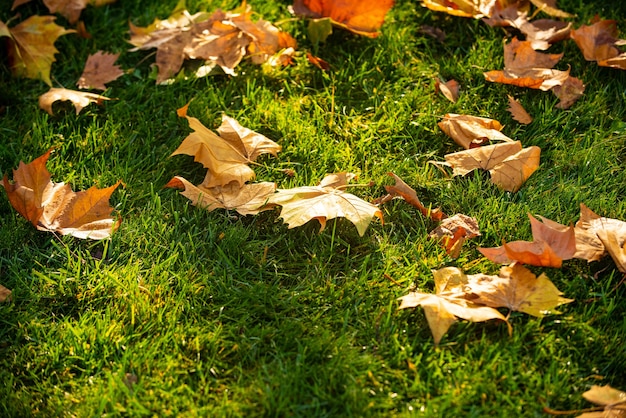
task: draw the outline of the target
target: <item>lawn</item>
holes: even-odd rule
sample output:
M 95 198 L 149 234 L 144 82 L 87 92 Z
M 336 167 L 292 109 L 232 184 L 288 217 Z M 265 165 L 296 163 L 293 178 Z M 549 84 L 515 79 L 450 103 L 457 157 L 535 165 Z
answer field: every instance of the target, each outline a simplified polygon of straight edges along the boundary
M 584 81 L 585 94 L 567 111 L 554 107 L 559 101 L 552 93 L 487 82 L 482 73 L 503 67 L 503 45 L 508 33 L 479 21 L 430 11 L 415 1 L 398 0 L 386 17 L 380 38 L 371 39 L 336 28 L 324 44 L 313 45 L 307 36 L 307 22 L 288 13 L 289 0 L 249 0 L 256 17 L 272 22 L 296 38 L 299 52 L 291 66 L 272 70 L 245 60 L 237 67 L 237 77 L 221 74 L 196 79 L 187 72 L 170 85 L 155 84 L 154 51 L 129 52 L 128 22 L 141 26 L 169 16 L 177 1 L 122 0 L 99 8 L 89 6 L 81 15 L 91 39 L 65 34 L 54 44 L 59 51 L 51 70 L 53 86 L 74 89 L 88 56 L 99 50 L 118 53 L 125 73 L 102 94 L 115 100 L 88 106 L 77 116 L 69 102 L 58 102 L 53 116 L 38 108 L 38 97 L 50 88 L 41 81 L 12 77 L 2 48 L 0 69 L 0 171 L 11 178 L 20 161 L 29 162 L 54 147 L 48 165 L 53 181 L 70 183 L 75 191 L 123 182 L 110 201 L 124 221 L 110 240 L 92 241 L 38 231 L 12 208 L 3 190 L 0 195 L 0 283 L 13 291 L 11 302 L 0 303 L 0 417 L 55 416 L 302 416 L 306 417 L 425 416 L 431 417 L 544 416 L 543 407 L 569 411 L 593 406 L 580 395 L 594 385 L 608 385 L 626 391 L 626 284 L 623 276 L 609 256 L 600 261 L 566 260 L 561 269 L 532 267 L 533 273 L 545 273 L 572 303 L 558 307 L 562 314 L 539 318 L 516 312 L 510 314 L 511 336 L 501 321 L 455 323 L 436 347 L 422 308 L 398 310 L 398 298 L 415 289 L 434 291 L 432 270 L 455 265 L 468 273 L 497 274 L 500 266 L 485 259 L 476 247 L 495 247 L 507 241 L 532 239 L 527 214 L 540 215 L 567 225 L 578 220 L 581 202 L 602 216 L 626 221 L 626 72 L 586 61 L 572 40 L 565 40 L 550 48 L 565 55 L 556 67 Z M 245 216 L 226 210 L 205 211 L 165 185 L 176 174 L 198 184 L 205 170 L 189 156 L 169 156 L 192 130 L 176 110 L 189 103 L 188 113 L 215 131 L 224 113 L 283 146 L 277 157 L 262 156 L 255 167 L 256 180 L 276 182 L 279 188 L 315 185 L 328 173 L 353 172 L 362 186 L 348 190 L 368 202 L 383 196 L 392 171 L 415 189 L 422 202 L 450 214 L 461 213 L 477 218 L 482 235 L 467 241 L 455 260 L 427 235 L 437 224 L 400 199 L 382 205 L 384 223 L 375 219 L 362 237 L 347 219 L 330 219 L 321 234 L 317 220 L 289 230 L 278 209 Z M 436 126 L 446 113 L 475 115 L 500 120 L 505 135 L 541 149 L 541 166 L 515 194 L 492 185 L 487 172 L 452 178 L 430 163 L 461 149 Z M 595 18 L 617 19 L 621 37 L 626 38 L 626 2 L 559 0 L 558 7 L 575 15 L 574 28 Z M 48 13 L 40 1 L 12 11 L 7 0 L 0 9 L 0 20 L 12 26 L 29 15 Z M 454 104 L 434 90 L 436 77 L 460 82 L 461 98 Z M 507 110 L 509 94 L 518 99 L 535 119 L 529 126 L 517 123 Z M 186 1 L 190 12 L 235 9 L 237 1 Z M 311 51 L 332 65 L 327 73 L 308 63 L 304 52 Z M 443 43 L 421 32 L 423 24 L 439 28 L 448 35 Z M 70 27 L 61 16 L 56 23 Z

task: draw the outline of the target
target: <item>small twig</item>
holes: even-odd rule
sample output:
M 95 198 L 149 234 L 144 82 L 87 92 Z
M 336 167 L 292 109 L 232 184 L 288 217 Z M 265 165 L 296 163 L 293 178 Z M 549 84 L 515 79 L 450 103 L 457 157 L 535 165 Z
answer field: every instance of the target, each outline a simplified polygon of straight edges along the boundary
M 396 285 L 400 287 L 403 287 L 402 284 L 401 284 L 394 279 L 392 277 L 385 273 L 383 273 L 383 276 L 389 280 Z

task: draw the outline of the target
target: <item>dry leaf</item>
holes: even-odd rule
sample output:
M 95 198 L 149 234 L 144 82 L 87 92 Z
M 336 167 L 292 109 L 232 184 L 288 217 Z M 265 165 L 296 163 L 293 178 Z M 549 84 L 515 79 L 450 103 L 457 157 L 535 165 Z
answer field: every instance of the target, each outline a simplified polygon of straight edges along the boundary
M 181 194 L 191 200 L 192 204 L 210 211 L 220 208 L 230 210 L 234 209 L 242 215 L 256 214 L 262 210 L 271 209 L 268 207 L 263 207 L 267 202 L 270 195 L 274 194 L 276 187 L 275 183 L 267 182 L 239 185 L 236 180 L 224 186 L 216 186 L 211 188 L 207 188 L 201 185 L 195 186 L 180 176 L 176 176 L 163 187 L 182 189 Z
M 604 411 L 584 413 L 578 416 L 580 418 L 626 418 L 626 392 L 621 391 L 611 387 L 610 385 L 601 386 L 593 385 L 589 390 L 583 393 L 583 397 L 590 402 L 605 407 Z
M 422 0 L 422 5 L 432 10 L 444 12 L 454 16 L 480 18 L 485 17 L 490 17 L 496 8 L 504 8 L 510 4 L 515 2 L 517 0 Z
M 197 119 L 187 115 L 187 105 L 177 111 L 178 115 L 187 119 L 191 128 L 194 130 L 171 155 L 177 155 L 182 154 L 194 156 L 194 160 L 201 163 L 208 171 L 202 186 L 207 189 L 219 186 L 224 186 L 235 180 L 241 188 L 245 182 L 254 178 L 254 171 L 247 165 L 254 161 L 260 154 L 267 153 L 274 155 L 281 149 L 279 145 L 265 137 L 246 128 L 241 127 L 235 120 L 224 115 L 222 124 L 219 129 L 222 136 L 217 135 L 208 129 Z
M 589 262 L 601 259 L 606 253 L 604 246 L 595 232 L 577 227 L 575 227 L 576 252 L 573 257 L 574 258 L 583 259 Z M 557 230 L 564 231 L 571 228 L 546 218 L 539 216 L 540 219 L 545 226 Z
M 501 247 L 489 248 L 477 248 L 481 253 L 490 260 L 496 263 L 507 264 L 516 261 L 525 264 L 537 266 L 561 268 L 563 260 L 567 260 L 573 258 L 577 252 L 575 229 L 573 226 L 564 229 L 559 227 L 555 228 L 552 224 L 545 224 L 540 222 L 529 213 L 533 237 L 533 241 L 516 241 L 505 243 Z
M 77 83 L 78 89 L 87 89 L 106 90 L 105 84 L 115 80 L 124 74 L 123 70 L 119 66 L 114 64 L 120 55 L 107 53 L 99 51 L 94 54 L 89 56 L 82 74 Z
M 3 302 L 7 302 L 11 301 L 11 290 L 7 288 L 2 285 L 0 285 L 0 303 Z
M 544 273 L 537 278 L 530 270 L 516 263 L 509 266 L 502 267 L 499 276 L 490 276 L 481 274 L 468 276 L 468 293 L 474 294 L 478 298 L 472 299 L 474 303 L 481 304 L 492 307 L 506 307 L 513 311 L 523 312 L 540 318 L 547 313 L 558 314 L 555 308 L 560 305 L 572 302 L 573 299 L 562 298 L 562 294 Z
M 53 114 L 52 104 L 57 101 L 71 101 L 78 115 L 83 108 L 91 103 L 101 104 L 103 101 L 112 99 L 97 94 L 86 92 L 77 91 L 61 88 L 51 88 L 50 90 L 39 97 L 39 104 L 40 108 L 46 111 L 51 115 Z
M 459 96 L 459 92 L 460 84 L 455 80 L 450 80 L 446 82 L 442 82 L 437 77 L 435 80 L 435 90 L 440 92 L 450 101 L 454 103 L 458 100 Z
M 429 237 L 437 240 L 441 242 L 449 255 L 453 258 L 458 258 L 462 246 L 466 239 L 470 239 L 480 235 L 477 219 L 460 213 L 442 220 L 439 226 L 429 233 Z
M 539 10 L 549 15 L 554 17 L 565 18 L 571 18 L 576 16 L 561 10 L 556 7 L 556 0 L 530 0 Z
M 571 31 L 571 37 L 576 43 L 587 61 L 596 61 L 598 65 L 622 69 L 626 69 L 626 53 L 622 53 L 616 46 L 623 43 L 617 38 L 618 33 L 616 21 L 612 20 L 602 20 L 588 26 L 583 25 L 579 29 Z
M 158 68 L 157 83 L 165 82 L 179 71 L 184 60 L 189 59 L 205 60 L 205 64 L 195 75 L 200 76 L 208 74 L 213 67 L 218 66 L 227 74 L 236 75 L 234 69 L 245 56 L 249 56 L 254 63 L 262 64 L 283 49 L 295 48 L 295 39 L 264 20 L 253 22 L 251 9 L 245 5 L 238 10 L 231 12 L 216 11 L 212 14 L 202 13 L 190 14 L 185 10 L 176 10 L 167 20 L 157 20 L 147 27 L 136 27 L 130 23 L 130 43 L 136 47 L 130 51 L 157 48 L 156 61 Z
M 388 195 L 376 200 L 376 204 L 382 204 L 396 197 L 399 197 L 403 199 L 408 203 L 415 207 L 421 212 L 423 216 L 430 218 L 436 221 L 440 221 L 448 216 L 438 208 L 432 209 L 427 208 L 422 204 L 415 191 L 409 186 L 399 177 L 390 171 L 388 175 L 392 176 L 396 183 L 392 186 L 385 186 Z
M 512 96 L 508 95 L 509 105 L 508 110 L 511 114 L 514 120 L 520 123 L 525 124 L 530 124 L 533 120 L 533 119 L 519 102 L 515 99 Z
M 413 292 L 399 298 L 401 302 L 399 309 L 413 308 L 419 306 L 423 307 L 435 344 L 438 345 L 442 338 L 447 332 L 451 325 L 455 322 L 457 317 L 474 322 L 481 322 L 493 319 L 500 319 L 508 323 L 503 315 L 494 308 L 478 305 L 466 299 L 465 287 L 468 283 L 467 276 L 459 269 L 452 267 L 448 267 L 433 272 L 435 283 L 435 294 L 419 292 Z
M 351 0 L 295 0 L 293 6 L 294 13 L 301 16 L 311 17 L 316 19 L 321 18 L 330 18 L 333 24 L 357 34 L 374 38 L 380 34 L 379 30 L 383 23 L 385 16 L 394 4 L 394 0 L 381 0 L 373 1 Z
M 322 59 L 313 55 L 309 52 L 307 52 L 307 60 L 313 65 L 324 71 L 328 72 L 331 68 L 329 63 Z
M 615 262 L 620 271 L 626 273 L 626 222 L 610 218 L 601 217 L 592 211 L 582 203 L 580 220 L 576 223 L 576 227 L 591 233 L 596 234 L 604 246 Z
M 488 140 L 498 140 L 506 142 L 513 142 L 513 140 L 500 132 L 504 127 L 497 121 L 492 119 L 468 115 L 450 114 L 446 114 L 443 120 L 437 124 L 442 130 L 458 144 L 466 149 L 473 148 L 482 144 Z
M 557 42 L 568 38 L 572 24 L 567 22 L 558 21 L 549 19 L 542 19 L 531 21 L 528 20 L 528 11 L 519 9 L 517 3 L 501 10 L 497 10 L 489 19 L 483 19 L 483 21 L 491 26 L 502 26 L 515 28 L 525 35 L 526 41 L 529 41 L 532 48 L 536 50 L 546 50 L 553 44 Z
M 365 201 L 354 195 L 344 191 L 350 178 L 355 176 L 350 173 L 337 173 L 326 176 L 318 186 L 307 186 L 288 189 L 278 189 L 276 194 L 269 197 L 268 204 L 282 206 L 280 216 L 288 225 L 289 229 L 303 225 L 313 219 L 317 219 L 321 224 L 320 233 L 324 230 L 327 220 L 339 217 L 345 217 L 355 225 L 360 236 L 363 236 L 373 217 L 378 217 L 382 222 L 383 218 L 382 212 L 374 205 Z
M 453 169 L 453 175 L 465 175 L 475 169 L 481 168 L 490 172 L 493 183 L 507 191 L 515 193 L 521 186 L 539 166 L 540 149 L 534 146 L 522 149 L 520 141 L 515 141 L 480 147 L 445 155 L 445 160 Z
M 6 174 L 3 180 L 3 185 L 12 206 L 38 229 L 44 231 L 57 232 L 63 235 L 70 235 L 83 239 L 101 239 L 108 238 L 120 225 L 122 219 L 110 217 L 113 209 L 108 202 L 113 191 L 119 186 L 120 182 L 105 189 L 100 189 L 93 187 L 85 191 L 73 192 L 68 184 L 60 183 L 53 183 L 46 167 L 46 163 L 52 150 L 26 165 L 22 161 L 17 169 L 13 171 L 14 183 L 10 183 Z
M 83 9 L 87 6 L 88 0 L 44 0 L 44 3 L 47 7 L 50 13 L 58 13 L 65 17 L 71 25 L 77 22 Z
M 0 22 L 0 37 L 8 37 L 7 50 L 10 68 L 13 74 L 17 76 L 43 80 L 46 84 L 51 85 L 50 74 L 51 65 L 55 60 L 54 56 L 58 51 L 54 46 L 54 42 L 63 35 L 75 32 L 74 30 L 67 30 L 54 23 L 55 16 L 40 16 L 34 15 L 12 28 L 8 28 L 4 23 Z

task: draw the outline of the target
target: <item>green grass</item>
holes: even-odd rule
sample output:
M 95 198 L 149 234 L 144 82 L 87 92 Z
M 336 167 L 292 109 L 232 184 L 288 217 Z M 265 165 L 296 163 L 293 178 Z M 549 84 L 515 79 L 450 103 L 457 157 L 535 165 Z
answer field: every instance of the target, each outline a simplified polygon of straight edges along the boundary
M 5 62 L 0 63 L 0 172 L 5 173 L 55 147 L 48 164 L 54 181 L 71 183 L 76 190 L 125 182 L 111 199 L 124 222 L 109 242 L 90 242 L 37 231 L 0 196 L 0 283 L 13 290 L 13 301 L 0 306 L 0 416 L 358 416 L 542 416 L 543 405 L 565 410 L 590 406 L 580 395 L 593 384 L 608 384 L 626 391 L 626 310 L 624 277 L 609 259 L 593 263 L 570 260 L 560 269 L 541 269 L 573 303 L 562 307 L 563 314 L 538 318 L 512 313 L 513 336 L 501 323 L 456 323 L 436 348 L 421 309 L 397 311 L 397 299 L 412 287 L 433 290 L 431 270 L 455 265 L 471 273 L 495 273 L 499 267 L 482 258 L 476 247 L 531 237 L 528 212 L 567 224 L 577 220 L 581 201 L 603 216 L 626 220 L 626 73 L 586 62 L 571 40 L 552 48 L 566 53 L 558 68 L 568 68 L 587 85 L 584 96 L 568 111 L 554 108 L 558 100 L 550 93 L 486 83 L 482 72 L 501 68 L 503 31 L 476 21 L 430 12 L 412 1 L 399 0 L 386 19 L 382 37 L 372 40 L 337 30 L 317 52 L 334 67 L 327 75 L 298 57 L 294 66 L 271 73 L 246 61 L 237 68 L 239 75 L 180 80 L 171 86 L 155 86 L 151 51 L 128 52 L 128 20 L 141 26 L 168 15 L 177 2 L 121 1 L 100 9 L 88 7 L 82 16 L 93 39 L 66 35 L 57 40 L 57 62 L 52 66 L 53 84 L 73 88 L 88 55 L 100 49 L 121 53 L 120 64 L 131 72 L 113 83 L 105 94 L 118 100 L 87 107 L 77 117 L 69 104 L 55 104 L 55 117 L 38 109 L 37 97 L 49 89 L 42 82 L 11 78 Z M 203 212 L 173 190 L 161 188 L 176 174 L 199 183 L 204 171 L 187 156 L 169 157 L 190 130 L 175 110 L 191 101 L 189 113 L 214 130 L 224 112 L 283 146 L 277 158 L 264 156 L 255 170 L 259 181 L 274 181 L 282 188 L 316 184 L 327 172 L 352 171 L 372 187 L 352 190 L 367 201 L 382 196 L 392 170 L 416 189 L 422 201 L 451 214 L 460 212 L 477 218 L 483 235 L 467 243 L 456 261 L 426 237 L 435 224 L 401 201 L 384 205 L 385 225 L 375 220 L 362 238 L 347 220 L 331 220 L 322 234 L 316 221 L 289 231 L 275 211 L 242 218 L 234 212 Z M 460 149 L 435 125 L 446 112 L 492 117 L 506 125 L 504 133 L 525 144 L 541 146 L 541 167 L 516 194 L 502 192 L 484 174 L 449 179 L 428 162 Z M 306 22 L 289 19 L 288 0 L 248 2 L 266 20 L 277 21 L 298 39 L 300 52 L 314 48 L 306 38 Z M 596 15 L 619 20 L 622 37 L 626 37 L 624 2 L 559 1 L 560 8 L 577 14 L 575 27 Z M 461 99 L 454 105 L 433 91 L 437 74 L 462 84 Z M 508 93 L 518 98 L 536 120 L 529 126 L 518 125 L 506 111 Z M 187 2 L 190 11 L 236 8 L 236 1 Z M 448 40 L 442 44 L 418 32 L 423 23 L 445 30 Z M 45 12 L 44 6 L 36 2 L 19 8 L 23 16 Z M 0 10 L 1 22 L 15 15 L 5 3 Z M 296 171 L 294 178 L 280 172 L 286 167 Z

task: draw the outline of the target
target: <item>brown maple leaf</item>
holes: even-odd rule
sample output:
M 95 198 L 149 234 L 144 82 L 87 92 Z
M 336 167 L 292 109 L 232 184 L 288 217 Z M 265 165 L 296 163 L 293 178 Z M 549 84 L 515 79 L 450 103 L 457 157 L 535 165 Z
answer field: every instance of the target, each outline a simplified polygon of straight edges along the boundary
M 46 111 L 52 116 L 53 114 L 52 104 L 57 101 L 71 101 L 78 115 L 83 108 L 91 103 L 101 104 L 103 101 L 112 99 L 97 94 L 72 90 L 61 88 L 51 88 L 50 90 L 39 97 L 39 104 L 40 108 Z
M 618 48 L 618 45 L 623 45 L 626 41 L 618 39 L 617 21 L 612 20 L 602 20 L 588 26 L 584 25 L 577 29 L 571 32 L 571 37 L 583 53 L 584 57 L 587 61 L 596 61 L 598 65 L 603 66 L 621 69 L 626 69 L 626 53 L 622 53 Z
M 491 26 L 497 26 L 512 27 L 518 29 L 521 33 L 525 35 L 526 41 L 529 41 L 532 48 L 536 50 L 546 50 L 553 44 L 557 42 L 568 38 L 572 24 L 567 22 L 558 21 L 550 19 L 542 19 L 529 21 L 528 15 L 528 11 L 519 9 L 519 4 L 514 4 L 506 8 L 495 11 L 490 18 L 482 20 Z
M 581 96 L 584 90 L 584 84 L 570 75 L 569 69 L 565 71 L 557 70 L 552 68 L 561 58 L 563 54 L 548 54 L 535 51 L 529 41 L 520 41 L 514 37 L 511 42 L 504 46 L 504 59 L 505 63 L 504 70 L 496 70 L 485 72 L 484 75 L 487 81 L 549 91 L 568 82 L 570 87 L 566 95 L 561 90 L 557 90 L 557 97 L 566 96 L 559 105 L 562 109 L 570 106 Z
M 235 120 L 224 115 L 222 125 L 218 130 L 222 136 L 218 136 L 207 128 L 196 118 L 187 116 L 187 105 L 177 111 L 178 115 L 187 119 L 191 128 L 194 130 L 171 155 L 177 155 L 182 154 L 194 156 L 194 160 L 201 163 L 208 171 L 202 186 L 208 189 L 218 186 L 224 186 L 235 180 L 241 187 L 245 182 L 254 178 L 254 172 L 249 166 L 260 154 L 267 153 L 275 155 L 281 148 L 278 144 L 259 134 L 242 127 Z
M 295 14 L 314 18 L 330 18 L 333 25 L 343 28 L 357 34 L 373 38 L 379 36 L 379 30 L 383 23 L 385 16 L 394 4 L 394 0 L 381 0 L 373 1 L 351 0 L 295 0 L 293 6 L 293 10 Z
M 251 21 L 252 11 L 246 4 L 238 10 L 230 12 L 216 11 L 212 14 L 198 13 L 191 15 L 185 10 L 178 9 L 167 20 L 156 20 L 147 27 L 136 27 L 130 23 L 130 43 L 135 46 L 131 51 L 157 48 L 156 61 L 158 68 L 157 83 L 164 82 L 177 73 L 186 59 L 205 60 L 205 65 L 196 72 L 197 77 L 208 74 L 217 65 L 227 74 L 236 75 L 234 69 L 246 55 L 256 64 L 263 63 L 283 49 L 295 48 L 295 40 L 289 35 L 279 30 L 268 22 L 261 20 L 255 22 Z
M 499 319 L 506 322 L 510 330 L 510 326 L 504 316 L 494 308 L 476 304 L 466 298 L 465 288 L 468 284 L 468 278 L 460 269 L 453 267 L 448 267 L 433 272 L 435 284 L 435 294 L 415 291 L 399 298 L 401 302 L 399 309 L 413 308 L 419 306 L 423 307 L 428 324 L 434 339 L 435 345 L 438 345 L 442 338 L 447 332 L 452 324 L 459 318 L 474 322 L 481 322 L 493 319 Z
M 467 292 L 477 297 L 471 300 L 475 303 L 495 308 L 505 307 L 513 311 L 523 312 L 533 316 L 540 317 L 548 313 L 556 314 L 561 313 L 553 309 L 560 305 L 572 302 L 573 299 L 562 298 L 562 294 L 544 273 L 537 278 L 532 272 L 520 264 L 515 263 L 510 266 L 502 267 L 498 276 L 492 276 L 481 274 L 468 276 Z
M 511 114 L 514 120 L 520 123 L 525 124 L 530 124 L 533 120 L 533 119 L 524 108 L 516 99 L 509 95 L 508 96 L 509 105 L 507 109 Z
M 99 51 L 94 54 L 89 56 L 86 62 L 85 67 L 81 76 L 77 83 L 78 89 L 87 89 L 106 90 L 105 84 L 115 80 L 124 74 L 124 71 L 119 66 L 114 64 L 120 54 L 113 54 Z
M 108 203 L 110 196 L 120 183 L 103 189 L 92 187 L 85 191 L 73 192 L 68 184 L 52 182 L 50 174 L 46 168 L 46 163 L 52 150 L 50 150 L 27 165 L 20 161 L 19 168 L 13 171 L 14 182 L 10 183 L 6 174 L 2 184 L 12 206 L 38 229 L 44 231 L 57 232 L 63 235 L 70 235 L 83 239 L 102 239 L 107 238 L 120 226 L 121 218 L 112 218 L 111 214 L 114 209 Z
M 180 193 L 191 200 L 192 204 L 210 211 L 217 209 L 235 210 L 242 215 L 256 214 L 263 210 L 271 209 L 271 207 L 265 206 L 270 195 L 274 194 L 276 187 L 276 183 L 266 182 L 240 185 L 235 181 L 223 186 L 216 186 L 211 188 L 207 188 L 201 185 L 195 186 L 180 176 L 176 176 L 163 187 L 175 188 L 184 190 Z
M 446 163 L 453 168 L 453 175 L 464 175 L 476 169 L 482 169 L 490 172 L 492 183 L 509 192 L 516 192 L 521 186 L 539 166 L 540 155 L 541 149 L 535 146 L 522 149 L 520 141 L 514 141 L 479 147 L 455 153 L 444 155 Z
M 596 235 L 600 240 L 620 271 L 626 274 L 626 222 L 615 219 L 603 217 L 596 214 L 583 204 L 581 204 L 581 215 L 579 220 L 576 224 L 576 227 Z
M 504 128 L 498 121 L 487 118 L 468 115 L 450 114 L 446 114 L 443 119 L 438 125 L 441 129 L 459 145 L 466 149 L 474 148 L 490 140 L 497 140 L 507 142 L 513 142 L 513 140 L 500 132 Z
M 268 205 L 278 205 L 283 207 L 279 215 L 287 225 L 289 229 L 303 225 L 313 219 L 317 219 L 321 225 L 320 232 L 324 231 L 327 220 L 339 217 L 345 217 L 355 225 L 360 236 L 363 236 L 373 217 L 377 217 L 383 222 L 383 216 L 378 207 L 344 190 L 348 185 L 349 180 L 355 177 L 352 173 L 334 173 L 326 176 L 318 186 L 307 186 L 288 189 L 280 189 L 268 199 Z
M 46 84 L 51 85 L 50 72 L 52 63 L 56 61 L 54 56 L 58 51 L 54 46 L 54 42 L 62 35 L 76 32 L 72 30 L 68 30 L 54 23 L 55 16 L 40 16 L 34 15 L 12 28 L 8 28 L 4 23 L 0 22 L 0 37 L 8 37 L 7 50 L 10 68 L 13 75 L 17 76 L 43 80 Z
M 399 177 L 390 171 L 388 175 L 393 177 L 395 181 L 395 185 L 391 186 L 384 186 L 388 194 L 380 198 L 375 201 L 376 204 L 382 204 L 394 198 L 399 197 L 403 199 L 408 203 L 418 209 L 425 217 L 430 218 L 436 221 L 440 221 L 448 216 L 438 208 L 432 209 L 425 207 L 421 202 L 417 195 L 415 190 L 409 186 Z

